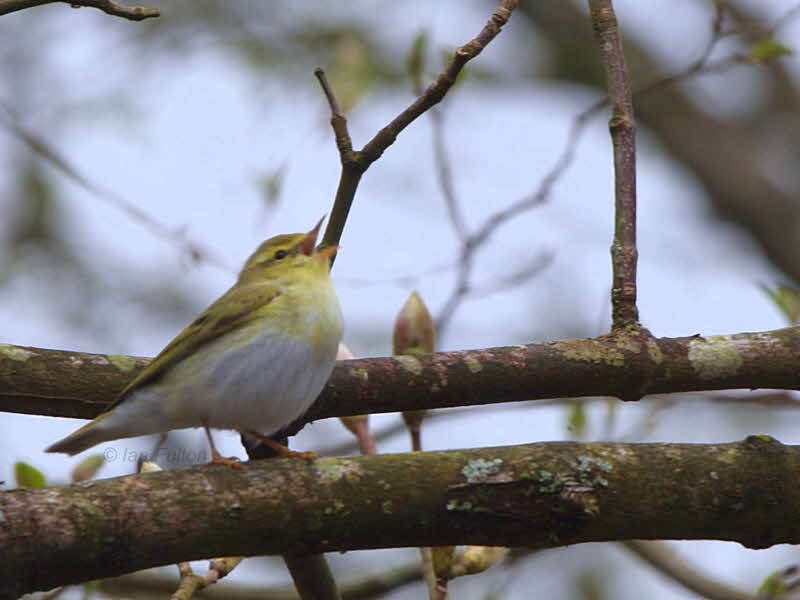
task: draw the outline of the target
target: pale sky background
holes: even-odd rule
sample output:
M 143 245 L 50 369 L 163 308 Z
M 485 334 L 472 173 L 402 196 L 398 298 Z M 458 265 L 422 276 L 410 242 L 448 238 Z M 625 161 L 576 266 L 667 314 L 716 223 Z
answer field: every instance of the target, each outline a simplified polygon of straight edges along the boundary
M 49 7 L 2 17 L 2 28 L 26 27 L 47 41 L 41 58 L 62 81 L 64 107 L 79 107 L 110 90 L 124 89 L 127 110 L 65 115 L 42 102 L 16 108 L 26 124 L 47 139 L 87 176 L 173 229 L 185 227 L 188 235 L 221 256 L 232 270 L 188 263 L 175 246 L 158 239 L 118 210 L 57 175 L 67 192 L 64 218 L 72 249 L 123 289 L 137 285 L 131 278 L 156 278 L 190 291 L 199 311 L 228 288 L 239 265 L 262 240 L 277 233 L 308 230 L 330 208 L 340 168 L 324 101 L 311 71 L 326 58 L 307 56 L 307 76 L 257 80 L 224 50 L 225 41 L 201 37 L 194 52 L 157 61 L 124 40 L 131 29 L 148 25 L 124 22 L 91 10 Z M 474 281 L 484 286 L 546 251 L 555 257 L 543 272 L 519 289 L 463 303 L 439 345 L 441 350 L 505 345 L 603 333 L 610 324 L 609 294 L 613 196 L 610 146 L 605 116 L 593 122 L 579 144 L 575 162 L 556 186 L 548 204 L 527 213 L 501 228 L 479 255 Z M 785 324 L 757 285 L 781 280 L 745 233 L 713 217 L 696 182 L 643 131 L 639 137 L 639 307 L 643 322 L 657 336 L 707 335 L 775 329 Z M 359 357 L 390 354 L 393 318 L 410 291 L 417 289 L 435 314 L 452 286 L 452 272 L 399 283 L 385 283 L 453 260 L 457 247 L 432 168 L 430 122 L 424 117 L 409 127 L 364 177 L 347 224 L 334 274 L 346 321 L 345 339 Z M 469 79 L 445 104 L 446 141 L 459 194 L 470 226 L 536 188 L 562 148 L 573 117 L 597 99 L 595 92 L 527 77 L 523 83 L 514 47 L 523 42 L 515 18 L 476 62 L 501 72 L 504 80 L 488 85 Z M 107 339 L 69 325 L 53 307 L 48 283 L 33 272 L 0 290 L 0 342 L 92 352 L 154 356 L 191 318 L 168 323 L 122 301 L 102 303 L 95 316 L 110 329 Z M 579 598 L 570 577 L 586 569 L 611 569 L 609 597 L 634 599 L 644 589 L 652 600 L 695 598 L 645 567 L 636 568 L 624 550 L 608 545 L 588 545 L 543 553 L 529 565 L 455 583 L 456 598 L 479 598 L 488 581 L 511 577 L 503 598 L 527 598 L 532 590 L 549 599 Z M 428 29 L 434 50 L 463 43 L 476 34 L 491 11 L 485 3 L 420 2 L 354 2 L 335 9 L 350 18 L 355 14 L 403 55 L 419 28 Z M 436 420 L 424 433 L 427 450 L 567 439 L 565 409 L 509 406 L 476 410 L 475 416 Z M 750 433 L 770 433 L 785 443 L 799 443 L 796 413 L 688 402 L 661 414 L 644 441 L 735 441 Z M 620 21 L 637 28 L 672 69 L 685 68 L 703 49 L 710 24 L 706 3 L 695 0 L 615 1 Z M 42 469 L 52 481 L 65 480 L 76 459 L 44 454 L 42 448 L 79 425 L 75 420 L 4 415 L 0 419 L 0 480 L 13 481 L 13 461 L 24 460 Z M 785 546 L 755 553 L 725 542 L 681 543 L 681 553 L 721 579 L 751 590 L 770 572 L 797 562 L 797 553 Z M 408 86 L 367 94 L 349 115 L 351 133 L 358 148 L 412 100 Z M 744 68 L 688 84 L 701 91 L 709 111 L 736 113 L 758 89 L 758 70 Z M 347 570 L 415 559 L 415 550 L 332 554 L 334 566 Z M 334 419 L 309 425 L 292 443 L 303 450 L 328 447 L 348 437 Z M 282 163 L 288 169 L 278 210 L 265 216 L 255 183 Z M 647 406 L 619 405 L 615 435 L 624 435 L 646 415 Z M 601 437 L 605 406 L 600 402 L 590 408 L 589 440 Z M 265 574 L 243 567 L 232 576 L 232 581 L 263 582 Z M 225 452 L 243 454 L 234 433 L 217 433 Z M 117 459 L 100 472 L 103 477 L 130 473 L 131 465 Z M 408 442 L 403 435 L 380 444 L 381 451 L 405 451 Z M 100 447 L 141 450 L 151 443 L 128 440 Z M 783 40 L 797 43 L 800 33 L 797 20 L 784 30 Z M 396 414 L 373 417 L 375 430 L 397 421 Z M 331 10 L 326 3 L 309 2 L 295 12 Z M 403 588 L 389 598 L 415 598 L 412 588 Z M 792 3 L 770 0 L 777 16 Z M 0 131 L 3 146 L 16 145 L 5 130 Z

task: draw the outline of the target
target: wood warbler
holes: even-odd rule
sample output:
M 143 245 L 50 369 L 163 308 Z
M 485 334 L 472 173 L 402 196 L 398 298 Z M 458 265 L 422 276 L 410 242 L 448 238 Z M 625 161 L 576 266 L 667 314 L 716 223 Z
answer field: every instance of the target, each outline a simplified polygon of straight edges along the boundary
M 233 286 L 180 333 L 155 359 L 129 383 L 107 411 L 45 450 L 73 455 L 105 441 L 192 427 L 204 427 L 210 445 L 213 462 L 236 466 L 235 459 L 224 458 L 217 452 L 208 428 L 230 429 L 252 433 L 284 454 L 295 454 L 265 437 L 283 428 L 305 413 L 323 388 L 333 368 L 342 332 L 342 319 L 339 304 L 330 279 L 330 259 L 337 247 L 314 250 L 321 221 L 307 234 L 278 235 L 264 242 L 248 259 Z

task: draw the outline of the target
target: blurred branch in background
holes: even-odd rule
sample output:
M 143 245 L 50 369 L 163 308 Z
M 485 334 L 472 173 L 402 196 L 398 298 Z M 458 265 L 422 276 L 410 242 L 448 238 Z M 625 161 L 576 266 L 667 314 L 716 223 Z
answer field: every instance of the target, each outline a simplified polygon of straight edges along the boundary
M 637 99 L 636 109 L 638 122 L 656 136 L 673 158 L 691 170 L 705 188 L 711 203 L 722 218 L 731 220 L 751 233 L 771 260 L 791 278 L 800 282 L 800 239 L 795 234 L 795 224 L 800 217 L 800 207 L 794 199 L 800 183 L 795 165 L 799 150 L 796 143 L 800 136 L 796 120 L 790 116 L 800 110 L 800 95 L 795 81 L 789 74 L 778 56 L 767 61 L 760 73 L 769 80 L 763 85 L 766 93 L 748 106 L 746 115 L 739 112 L 729 118 L 722 116 L 705 102 L 701 104 L 683 86 L 670 86 Z M 546 3 L 525 3 L 521 9 L 530 19 L 524 22 L 538 35 L 543 36 L 552 52 L 550 76 L 561 81 L 572 81 L 600 88 L 597 52 L 589 40 L 585 13 L 576 1 L 563 1 L 555 11 Z M 636 32 L 625 29 L 626 57 L 634 81 L 665 79 L 665 69 Z M 755 24 L 767 22 L 759 13 L 758 3 L 731 2 L 717 3 L 737 18 L 738 31 L 752 31 L 739 44 L 750 47 L 745 53 L 753 53 L 752 39 L 764 39 L 755 33 L 766 31 Z M 797 8 L 785 13 L 773 28 L 765 28 L 769 36 L 798 15 Z M 756 51 L 751 64 L 762 64 Z M 575 35 L 584 30 L 588 35 Z
M 461 201 L 456 194 L 451 163 L 446 150 L 442 106 L 433 106 L 429 112 L 431 121 L 434 162 L 434 172 L 445 203 L 450 224 L 460 246 L 456 263 L 456 280 L 436 319 L 436 327 L 440 337 L 447 328 L 459 305 L 469 297 L 490 295 L 524 284 L 545 268 L 552 261 L 552 254 L 544 252 L 514 272 L 484 286 L 482 290 L 476 290 L 471 281 L 474 264 L 474 255 L 488 240 L 493 230 L 509 219 L 543 202 L 548 193 L 538 194 L 518 202 L 507 209 L 496 212 L 474 233 L 469 232 L 463 213 Z M 420 33 L 412 45 L 406 61 L 414 93 L 418 95 L 422 94 L 422 82 L 427 62 L 427 35 Z M 568 152 L 557 162 L 556 173 L 560 173 L 562 163 L 565 168 L 569 163 L 575 145 L 568 145 Z M 556 174 L 552 179 L 558 179 Z
M 637 540 L 621 542 L 622 546 L 663 574 L 699 596 L 711 600 L 753 600 L 754 595 L 721 583 L 705 575 L 681 559 L 666 543 Z
M 134 21 L 139 21 L 160 16 L 160 12 L 158 8 L 136 7 L 129 7 L 106 0 L 0 0 L 0 15 L 4 15 L 9 13 L 52 3 L 60 3 L 69 4 L 72 8 L 89 7 L 98 9 L 110 15 Z
M 92 195 L 117 209 L 133 221 L 138 223 L 157 237 L 174 244 L 194 262 L 205 261 L 228 271 L 232 269 L 200 244 L 189 239 L 185 231 L 181 229 L 174 230 L 158 222 L 149 215 L 117 193 L 105 188 L 91 180 L 68 161 L 64 155 L 60 153 L 41 137 L 24 127 L 12 108 L 4 104 L 0 104 L 0 122 L 35 154 L 46 161 L 63 175 L 87 191 Z

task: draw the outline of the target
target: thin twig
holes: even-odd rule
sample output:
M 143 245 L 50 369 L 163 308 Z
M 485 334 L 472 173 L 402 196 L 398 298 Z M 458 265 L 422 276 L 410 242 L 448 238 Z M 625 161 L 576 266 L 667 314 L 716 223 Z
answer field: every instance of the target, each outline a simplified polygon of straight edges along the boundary
M 340 124 L 341 130 L 334 129 L 342 163 L 342 170 L 332 212 L 322 242 L 324 246 L 338 245 L 361 177 L 371 164 L 376 161 L 406 127 L 421 115 L 442 100 L 455 83 L 457 77 L 467 62 L 475 57 L 497 36 L 518 4 L 518 0 L 501 0 L 500 5 L 478 35 L 472 40 L 456 50 L 449 64 L 437 78 L 416 100 L 376 134 L 360 151 L 354 152 L 346 142 L 346 121 L 339 120 L 335 110 L 338 103 L 331 103 L 331 97 L 335 100 L 335 96 L 329 86 L 325 86 L 325 78 L 321 77 L 320 70 L 315 71 L 328 100 L 332 115 L 331 121 L 333 126 L 335 119 Z
M 435 168 L 438 175 L 437 179 L 443 196 L 452 228 L 462 245 L 468 241 L 468 232 L 458 199 L 456 195 L 452 171 L 445 147 L 442 108 L 438 107 L 433 107 L 430 112 L 430 117 L 432 128 L 434 159 Z
M 442 100 L 455 83 L 459 74 L 468 61 L 476 57 L 500 32 L 518 5 L 518 0 L 501 0 L 500 5 L 477 36 L 472 40 L 456 50 L 449 64 L 433 83 L 428 86 L 421 96 L 378 133 L 364 147 L 362 152 L 365 161 L 373 162 L 393 143 L 399 133 L 423 113 Z
M 328 81 L 324 69 L 318 68 L 313 72 L 319 81 L 328 102 L 331 113 L 331 125 L 335 134 L 336 144 L 342 158 L 343 162 L 348 162 L 353 160 L 352 153 L 352 142 L 347 125 L 347 120 L 341 109 L 335 94 Z
M 515 217 L 544 203 L 548 200 L 556 183 L 567 169 L 572 165 L 579 140 L 591 118 L 598 114 L 607 103 L 603 100 L 595 103 L 576 116 L 571 125 L 565 145 L 550 171 L 545 175 L 534 192 L 521 198 L 503 210 L 496 212 L 485 220 L 483 224 L 473 232 L 462 246 L 458 263 L 457 281 L 436 318 L 437 329 L 442 332 L 447 328 L 457 307 L 465 297 L 471 293 L 470 274 L 472 267 L 473 255 L 490 237 L 498 228 Z
M 419 581 L 421 576 L 419 565 L 408 563 L 374 573 L 345 576 L 340 586 L 343 600 L 366 600 L 380 597 L 403 586 Z M 100 581 L 99 586 L 102 591 L 115 597 L 152 597 L 159 594 L 161 599 L 175 590 L 175 580 L 154 571 L 143 571 L 132 574 Z M 204 590 L 202 598 L 233 600 L 298 600 L 297 594 L 291 585 L 262 586 L 248 585 L 229 585 L 224 588 L 209 587 Z
M 182 562 L 177 564 L 179 571 L 180 579 L 178 587 L 175 592 L 171 595 L 170 600 L 188 600 L 198 591 L 202 588 L 203 577 L 196 575 L 193 571 L 189 562 Z
M 189 562 L 182 562 L 177 565 L 179 570 L 180 578 L 178 587 L 169 600 L 188 600 L 196 593 L 216 583 L 227 575 L 244 560 L 244 557 L 226 557 L 213 559 L 209 562 L 209 569 L 205 576 L 201 576 L 194 573 Z
M 638 319 L 636 277 L 637 250 L 636 245 L 636 218 L 635 127 L 632 96 L 616 19 L 611 0 L 589 0 L 590 14 L 595 35 L 598 41 L 605 72 L 612 110 L 612 115 L 609 125 L 613 145 L 615 184 L 615 226 L 614 241 L 611 248 L 613 275 L 611 296 L 613 330 L 619 330 L 630 326 L 639 327 Z
M 450 294 L 436 318 L 437 327 L 441 333 L 449 326 L 453 314 L 464 299 L 486 293 L 473 289 L 470 283 L 471 258 L 500 226 L 518 216 L 548 201 L 555 185 L 573 163 L 579 141 L 589 122 L 608 106 L 608 98 L 596 102 L 574 117 L 563 148 L 550 171 L 543 178 L 536 191 L 520 199 L 509 207 L 490 216 L 467 240 L 460 250 L 459 259 L 456 263 L 457 269 L 456 281 Z M 746 54 L 737 54 L 715 61 L 709 61 L 710 53 L 724 34 L 718 33 L 719 37 L 712 37 L 701 55 L 684 71 L 655 81 L 643 87 L 634 94 L 636 98 L 651 94 L 663 88 L 692 78 L 699 75 L 721 73 L 737 65 L 749 62 Z M 440 267 L 425 274 L 437 274 L 441 271 Z M 391 281 L 404 282 L 407 278 L 399 277 Z
M 156 8 L 140 7 L 128 7 L 106 0 L 0 0 L 0 16 L 10 13 L 51 3 L 62 2 L 69 5 L 73 8 L 88 7 L 99 9 L 107 14 L 135 21 L 139 21 L 160 16 L 160 10 Z

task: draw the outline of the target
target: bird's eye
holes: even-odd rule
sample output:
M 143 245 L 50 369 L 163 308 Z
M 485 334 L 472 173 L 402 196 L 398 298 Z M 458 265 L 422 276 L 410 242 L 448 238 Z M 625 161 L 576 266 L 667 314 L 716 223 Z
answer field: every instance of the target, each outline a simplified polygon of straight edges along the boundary
M 288 255 L 287 251 L 283 250 L 279 250 L 275 253 L 274 257 L 277 261 L 284 258 Z

